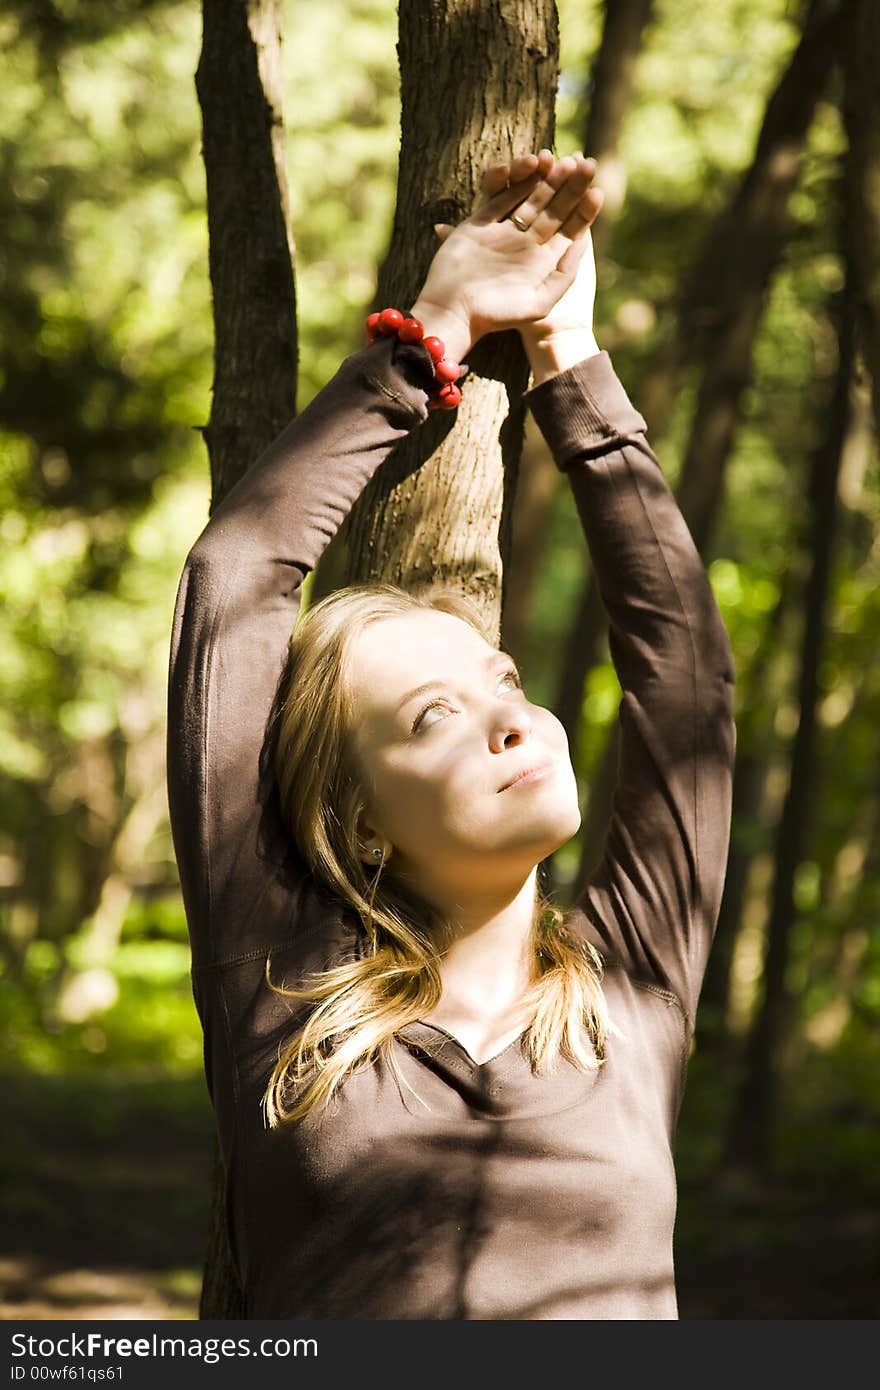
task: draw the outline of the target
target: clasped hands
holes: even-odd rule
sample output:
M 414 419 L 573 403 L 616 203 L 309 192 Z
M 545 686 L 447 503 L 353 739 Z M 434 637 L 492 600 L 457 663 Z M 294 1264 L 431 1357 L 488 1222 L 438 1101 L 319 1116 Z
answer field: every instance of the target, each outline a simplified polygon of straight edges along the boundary
M 604 194 L 592 184 L 597 162 L 578 153 L 556 160 L 548 149 L 487 168 L 482 178 L 480 198 L 473 214 L 455 227 L 440 225 L 435 229 L 442 241 L 411 312 L 446 342 L 448 355 L 460 360 L 479 339 L 493 332 L 516 328 L 530 350 L 561 333 L 591 336 L 596 276 L 589 229 L 601 208 Z

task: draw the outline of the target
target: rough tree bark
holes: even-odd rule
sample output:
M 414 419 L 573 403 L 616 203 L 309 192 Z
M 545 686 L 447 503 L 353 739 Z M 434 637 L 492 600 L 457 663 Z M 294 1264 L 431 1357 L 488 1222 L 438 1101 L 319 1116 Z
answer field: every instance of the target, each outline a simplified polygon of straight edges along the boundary
M 558 68 L 558 22 L 554 0 L 491 0 L 476 6 L 469 0 L 400 0 L 398 49 L 401 75 L 401 145 L 397 200 L 389 249 L 379 274 L 374 309 L 393 303 L 406 310 L 414 302 L 436 247 L 435 222 L 456 223 L 472 211 L 484 167 L 521 151 L 552 145 Z M 482 340 L 467 358 L 471 368 L 462 403 L 452 418 L 440 411 L 402 445 L 367 487 L 350 515 L 347 583 L 384 579 L 414 590 L 438 582 L 453 583 L 478 603 L 490 632 L 500 635 L 504 585 L 503 562 L 510 552 L 511 514 L 523 437 L 522 393 L 528 383 L 528 365 L 517 333 L 503 333 Z
M 747 1043 L 744 1071 L 731 1114 L 725 1160 L 732 1168 L 765 1169 L 770 1147 L 772 1117 L 778 1084 L 779 1048 L 783 1037 L 788 1003 L 785 982 L 792 926 L 795 920 L 794 880 L 810 825 L 819 677 L 830 592 L 833 549 L 838 529 L 838 481 L 850 416 L 850 396 L 855 354 L 851 275 L 837 300 L 833 316 L 838 323 L 838 364 L 823 437 L 813 456 L 808 486 L 809 528 L 805 548 L 811 562 L 804 595 L 804 620 L 798 686 L 798 724 L 792 747 L 789 782 L 776 835 L 771 906 L 767 927 L 762 993 Z
M 706 248 L 696 267 L 684 277 L 673 338 L 642 390 L 640 404 L 655 439 L 662 433 L 664 412 L 659 397 L 670 398 L 678 372 L 688 359 L 706 362 L 676 494 L 699 551 L 707 559 L 715 520 L 721 507 L 726 466 L 733 447 L 743 392 L 750 378 L 753 351 L 769 286 L 782 255 L 789 230 L 789 201 L 797 183 L 808 130 L 832 66 L 841 25 L 841 10 L 836 0 L 810 0 L 802 38 L 767 106 L 752 165 L 707 239 Z M 590 591 L 582 602 L 568 650 L 583 655 L 579 670 L 570 662 L 556 707 L 571 740 L 577 743 L 583 685 L 605 639 L 606 619 L 597 597 Z M 600 762 L 581 830 L 582 859 L 572 888 L 577 891 L 600 858 L 616 779 L 616 739 L 611 737 Z
M 202 114 L 202 146 L 206 172 L 210 266 L 215 334 L 214 374 L 211 415 L 204 434 L 211 462 L 212 510 L 295 413 L 298 358 L 294 277 L 294 243 L 291 229 L 283 147 L 280 0 L 203 0 L 203 42 L 195 81 Z
M 203 42 L 195 80 L 202 116 L 215 339 L 214 376 L 211 415 L 204 433 L 210 459 L 212 485 L 211 511 L 295 413 L 297 354 L 294 253 L 283 159 L 280 0 L 203 0 Z M 224 1172 L 215 1140 L 210 1227 L 199 1313 L 200 1318 L 241 1318 L 241 1293 L 229 1249 L 224 1214 Z

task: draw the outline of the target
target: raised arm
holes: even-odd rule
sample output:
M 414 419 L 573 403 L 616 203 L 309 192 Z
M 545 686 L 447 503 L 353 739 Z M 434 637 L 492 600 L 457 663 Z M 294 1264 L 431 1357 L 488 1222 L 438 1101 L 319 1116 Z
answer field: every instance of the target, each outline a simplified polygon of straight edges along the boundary
M 431 372 L 425 348 L 386 338 L 352 354 L 307 408 L 292 422 L 222 501 L 189 553 L 180 582 L 173 622 L 169 684 L 167 770 L 172 831 L 196 965 L 230 958 L 274 942 L 290 918 L 301 867 L 281 825 L 270 771 L 259 769 L 269 715 L 299 609 L 302 584 L 375 470 L 404 435 L 426 418 Z
M 635 976 L 673 992 L 693 1030 L 699 992 L 716 924 L 727 864 L 736 733 L 733 717 L 734 666 L 730 643 L 706 571 L 686 524 L 646 438 L 644 420 L 631 405 L 605 352 L 591 355 L 538 383 L 526 397 L 559 466 L 568 476 L 609 623 L 609 648 L 622 689 L 618 778 L 602 861 L 579 900 L 594 944 L 618 958 Z
M 609 624 L 609 648 L 621 686 L 618 776 L 602 859 L 580 899 L 586 930 L 599 949 L 616 956 L 633 975 L 675 995 L 693 1032 L 698 998 L 720 906 L 728 855 L 736 733 L 733 715 L 734 665 L 730 642 L 700 555 L 648 441 L 645 422 L 628 398 L 593 333 L 596 270 L 591 240 L 573 283 L 544 319 L 520 329 L 535 381 L 526 398 L 559 467 L 568 476 Z
M 175 606 L 169 671 L 167 773 L 171 824 L 196 966 L 236 959 L 285 939 L 293 929 L 303 867 L 281 824 L 272 774 L 264 756 L 268 721 L 300 603 L 302 584 L 370 478 L 400 439 L 427 417 L 434 370 L 426 347 L 382 337 L 348 357 L 332 380 L 259 459 L 219 505 L 186 559 Z M 556 163 L 549 150 L 518 158 L 509 169 L 510 182 L 442 241 L 412 312 L 458 361 L 482 335 L 530 321 L 547 312 L 571 283 L 584 248 L 585 223 L 574 215 L 589 182 L 573 160 Z M 543 202 L 546 236 L 523 240 L 506 215 L 531 193 Z M 542 178 L 552 168 L 561 172 L 552 188 Z

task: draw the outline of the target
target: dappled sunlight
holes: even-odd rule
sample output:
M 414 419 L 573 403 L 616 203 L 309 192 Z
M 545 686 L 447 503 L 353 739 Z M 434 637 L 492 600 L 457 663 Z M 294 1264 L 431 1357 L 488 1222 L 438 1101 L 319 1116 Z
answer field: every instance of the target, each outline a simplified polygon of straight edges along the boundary
M 103 1319 L 197 1319 L 201 1272 L 198 1268 L 160 1273 L 126 1268 L 105 1269 L 64 1265 L 53 1261 L 30 1256 L 0 1257 L 0 1320 L 52 1319 L 70 1320 Z
M 204 430 L 211 409 L 215 341 L 200 117 L 194 79 L 201 39 L 200 7 L 183 0 L 155 5 L 11 4 L 0 23 L 3 278 L 0 330 L 0 1043 L 4 1090 L 0 1318 L 196 1318 L 208 1225 L 214 1132 L 166 794 L 166 701 L 172 613 L 184 559 L 208 519 L 211 484 Z M 648 421 L 649 440 L 674 491 L 688 470 L 712 492 L 712 525 L 698 543 L 736 659 L 737 789 L 728 877 L 731 905 L 716 934 L 681 1113 L 680 1304 L 683 1317 L 753 1317 L 752 1281 L 761 1316 L 839 1316 L 870 1307 L 868 1276 L 877 1246 L 880 1037 L 880 479 L 867 333 L 850 384 L 850 417 L 843 438 L 813 701 L 804 702 L 812 570 L 832 507 L 817 508 L 814 485 L 842 340 L 836 321 L 847 270 L 838 233 L 847 155 L 843 68 L 821 93 L 801 142 L 786 125 L 756 202 L 730 238 L 718 218 L 754 176 L 757 139 L 798 44 L 802 10 L 787 0 L 679 0 L 653 8 L 613 147 L 597 151 L 606 204 L 598 229 L 596 339 Z M 382 0 L 283 1 L 284 133 L 295 256 L 300 411 L 359 344 L 395 217 L 401 114 L 396 8 Z M 622 692 L 607 645 L 574 500 L 530 415 L 520 477 L 507 476 L 501 519 L 506 618 L 530 700 L 570 712 L 572 764 L 585 810 L 600 804 Z M 556 152 L 582 148 L 595 113 L 605 5 L 559 0 L 561 66 L 556 105 Z M 752 1169 L 728 1162 L 734 1096 L 756 1078 L 776 1085 L 764 1123 L 766 1147 Z M 749 1057 L 762 1020 L 777 889 L 784 897 L 773 1043 Z M 589 836 L 577 834 L 546 863 L 562 898 L 578 883 Z M 496 380 L 490 425 L 519 429 L 519 405 Z M 347 559 L 344 528 L 332 563 L 307 573 L 303 608 Z M 790 797 L 797 738 L 816 716 L 799 797 Z M 736 252 L 741 243 L 766 249 L 782 231 L 762 281 Z M 721 394 L 724 463 L 706 463 L 719 439 L 699 421 Z M 449 504 L 468 515 L 474 472 L 463 470 Z M 778 108 L 812 104 L 817 88 L 801 78 Z M 468 577 L 495 534 L 489 523 L 457 574 Z M 695 875 L 713 824 L 711 806 L 696 838 Z M 792 189 L 773 220 L 765 215 L 780 182 Z M 785 812 L 808 810 L 785 843 Z M 467 396 L 461 430 L 475 430 Z

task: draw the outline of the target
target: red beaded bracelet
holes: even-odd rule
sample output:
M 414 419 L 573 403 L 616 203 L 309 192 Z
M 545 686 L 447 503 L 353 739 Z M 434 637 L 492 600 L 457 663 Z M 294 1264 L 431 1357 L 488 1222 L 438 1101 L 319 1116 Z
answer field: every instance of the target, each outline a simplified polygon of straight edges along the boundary
M 428 410 L 456 408 L 462 399 L 461 390 L 455 383 L 466 372 L 462 366 L 444 356 L 445 346 L 441 339 L 435 336 L 424 337 L 424 325 L 416 317 L 407 317 L 396 308 L 388 308 L 370 314 L 366 320 L 366 341 L 371 344 L 377 337 L 397 335 L 400 341 L 408 343 L 421 342 L 431 356 L 437 388 L 429 398 Z

